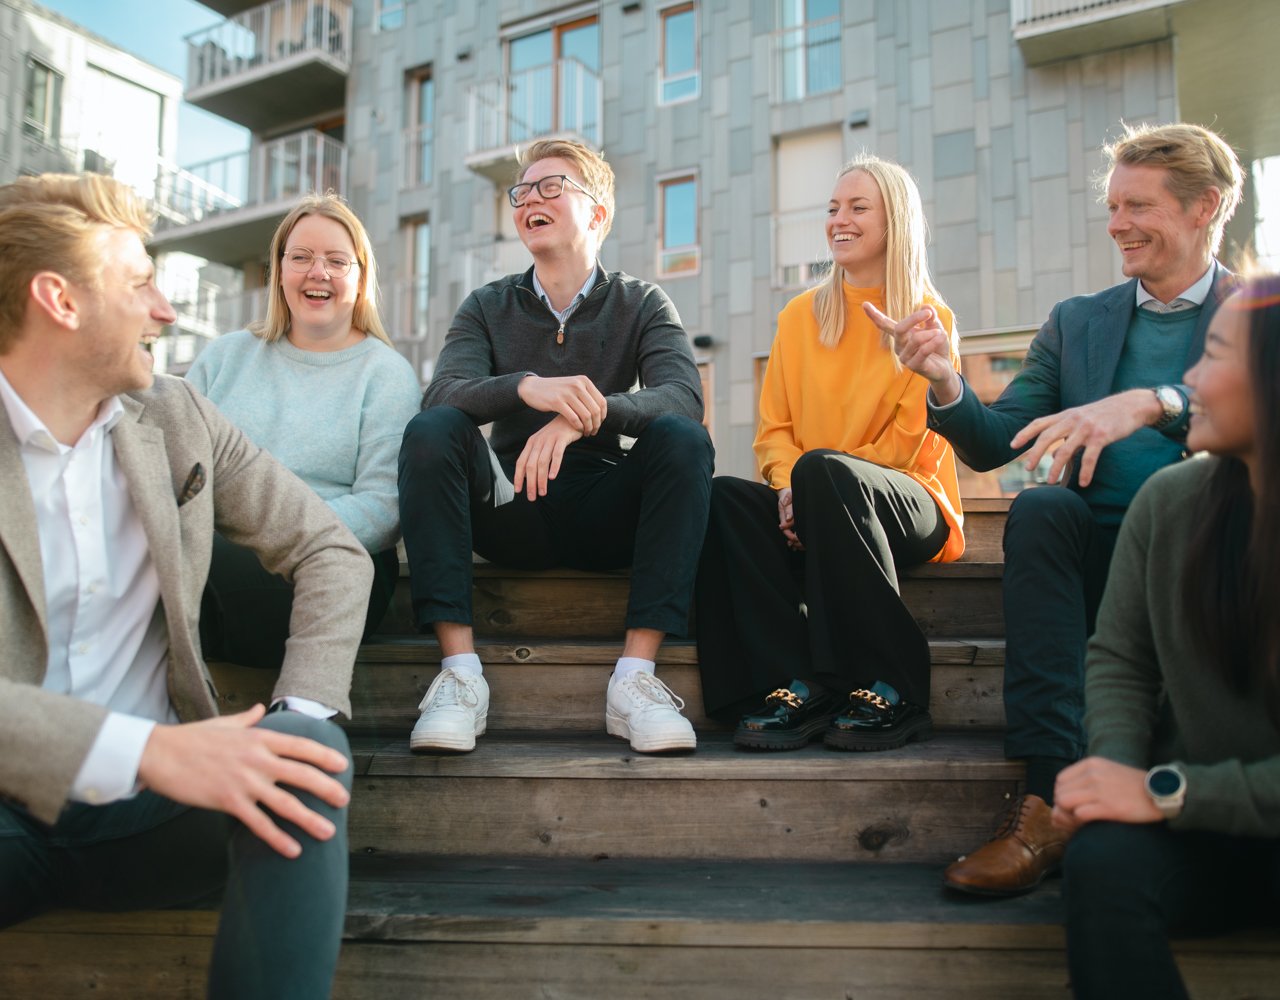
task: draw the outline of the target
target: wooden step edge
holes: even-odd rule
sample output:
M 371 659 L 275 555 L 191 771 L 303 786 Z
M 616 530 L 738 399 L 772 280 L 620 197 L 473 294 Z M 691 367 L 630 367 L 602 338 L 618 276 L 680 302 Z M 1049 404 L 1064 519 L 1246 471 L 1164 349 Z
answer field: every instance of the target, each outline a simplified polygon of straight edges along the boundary
M 515 569 L 487 563 L 476 563 L 473 568 L 473 579 L 477 581 L 492 580 L 534 581 L 538 580 L 625 581 L 630 579 L 631 569 L 600 571 L 580 570 L 564 567 L 533 570 Z M 1000 576 L 1004 562 L 990 558 L 993 553 L 983 553 L 980 558 L 965 556 L 956 561 L 944 563 L 928 563 L 905 571 L 900 575 L 904 578 L 938 576 L 962 578 Z M 403 580 L 410 578 L 407 563 L 402 562 L 399 576 Z
M 404 737 L 351 734 L 357 777 L 411 779 L 430 777 L 481 779 L 501 778 L 579 780 L 794 781 L 968 781 L 1019 782 L 1024 776 L 1024 764 L 1004 758 L 1000 733 L 968 730 L 939 733 L 931 740 L 880 753 L 850 753 L 827 749 L 818 742 L 803 749 L 778 753 L 745 751 L 733 746 L 731 731 L 700 731 L 696 752 L 676 754 L 638 754 L 627 743 L 601 733 L 502 730 L 480 737 L 473 752 L 462 754 L 413 752 Z
M 475 649 L 485 664 L 502 663 L 540 665 L 598 664 L 612 668 L 620 651 L 619 641 L 555 639 L 517 641 L 477 637 Z M 405 663 L 436 666 L 443 657 L 438 643 L 433 637 L 418 635 L 376 635 L 360 647 L 356 662 L 368 664 Z M 1000 639 L 929 639 L 932 664 L 938 665 L 1000 666 L 1004 662 L 1004 640 Z M 686 639 L 670 639 L 663 643 L 656 660 L 659 665 L 697 665 L 697 643 Z

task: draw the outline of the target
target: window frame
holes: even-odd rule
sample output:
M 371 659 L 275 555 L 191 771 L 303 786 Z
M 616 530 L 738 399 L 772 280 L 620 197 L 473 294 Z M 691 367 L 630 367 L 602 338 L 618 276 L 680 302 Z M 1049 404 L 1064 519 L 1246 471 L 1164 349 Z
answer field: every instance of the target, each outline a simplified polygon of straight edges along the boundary
M 658 10 L 659 55 L 656 99 L 658 106 L 672 106 L 697 100 L 701 95 L 700 17 L 697 0 L 674 0 Z M 667 18 L 690 12 L 693 16 L 693 27 L 694 67 L 692 71 L 673 75 L 667 73 Z M 666 87 L 674 82 L 682 81 L 689 78 L 693 78 L 694 86 L 692 93 L 670 99 L 666 98 Z
M 436 107 L 435 80 L 433 66 L 429 64 L 408 70 L 405 74 L 404 137 L 404 164 L 403 187 L 407 189 L 425 188 L 434 183 L 434 122 Z M 423 84 L 430 84 L 429 103 L 423 100 Z M 425 102 L 430 104 L 425 120 L 423 108 Z M 427 134 L 425 142 L 420 134 L 425 130 Z M 426 164 L 425 175 L 423 168 L 424 160 Z
M 657 275 L 662 278 L 674 278 L 693 277 L 699 275 L 701 270 L 701 222 L 698 204 L 700 175 L 696 168 L 668 172 L 655 178 L 658 197 L 658 214 L 656 260 Z M 670 187 L 691 182 L 694 187 L 694 243 L 667 246 L 666 194 Z M 693 265 L 685 267 L 670 267 L 672 258 L 691 256 Z
M 375 34 L 402 29 L 406 25 L 409 5 L 407 0 L 375 0 L 373 7 L 372 29 Z M 386 23 L 387 14 L 398 15 L 398 22 L 390 24 Z
M 63 75 L 47 63 L 29 54 L 26 56 L 22 127 L 23 134 L 45 145 L 55 145 L 60 141 L 61 123 L 61 92 L 64 80 Z M 41 70 L 44 75 L 43 109 L 39 109 L 42 117 L 33 117 L 36 73 Z

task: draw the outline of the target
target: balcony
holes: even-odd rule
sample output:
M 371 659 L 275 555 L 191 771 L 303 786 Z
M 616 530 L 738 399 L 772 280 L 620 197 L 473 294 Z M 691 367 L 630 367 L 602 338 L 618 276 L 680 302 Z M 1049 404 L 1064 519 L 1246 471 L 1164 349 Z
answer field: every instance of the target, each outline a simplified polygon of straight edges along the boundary
M 1163 39 L 1172 35 L 1171 8 L 1186 0 L 1012 0 L 1011 11 L 1013 33 L 1026 63 L 1033 66 L 1057 60 Z
M 503 187 L 513 182 L 517 164 L 515 147 L 541 138 L 556 137 L 574 138 L 598 150 L 601 146 L 602 88 L 599 75 L 575 59 L 563 59 L 553 63 L 483 82 L 468 92 L 468 137 L 465 162 L 469 168 Z
M 152 244 L 157 251 L 182 251 L 234 267 L 265 256 L 276 224 L 300 196 L 311 192 L 346 191 L 347 155 L 345 145 L 313 129 L 264 143 L 256 148 L 184 169 L 162 165 L 158 176 L 156 201 L 157 225 Z
M 243 11 L 213 27 L 188 35 L 188 88 L 184 97 L 192 104 L 255 131 L 343 107 L 351 59 L 352 15 L 349 0 L 275 0 Z
M 775 104 L 802 100 L 811 96 L 838 91 L 842 87 L 841 56 L 841 27 L 839 15 L 777 30 L 772 36 L 773 100 Z

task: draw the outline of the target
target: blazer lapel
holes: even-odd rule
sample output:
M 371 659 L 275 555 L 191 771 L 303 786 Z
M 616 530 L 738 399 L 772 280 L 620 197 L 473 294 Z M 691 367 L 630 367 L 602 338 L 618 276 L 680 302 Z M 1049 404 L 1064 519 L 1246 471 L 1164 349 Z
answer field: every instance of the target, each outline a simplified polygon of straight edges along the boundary
M 1087 367 L 1088 399 L 1096 400 L 1111 394 L 1117 368 L 1136 303 L 1136 278 L 1105 292 L 1100 298 L 1100 308 L 1089 321 L 1087 340 L 1088 362 Z
M 5 408 L 0 405 L 0 482 L 8 484 L 4 491 L 4 503 L 0 505 L 0 544 L 7 551 L 35 612 L 41 630 L 47 634 L 47 609 L 35 509 L 18 442 L 14 434 Z
M 1198 324 L 1185 361 L 1185 368 L 1189 368 L 1197 362 L 1203 352 L 1207 328 L 1221 303 L 1236 288 L 1236 275 L 1214 260 L 1215 276 L 1203 306 Z
M 172 621 L 180 621 L 183 613 L 180 532 L 176 501 L 162 429 L 139 422 L 144 406 L 130 396 L 120 396 L 126 413 L 111 433 L 114 451 L 127 480 L 130 492 L 147 538 L 151 556 L 156 569 L 166 613 Z

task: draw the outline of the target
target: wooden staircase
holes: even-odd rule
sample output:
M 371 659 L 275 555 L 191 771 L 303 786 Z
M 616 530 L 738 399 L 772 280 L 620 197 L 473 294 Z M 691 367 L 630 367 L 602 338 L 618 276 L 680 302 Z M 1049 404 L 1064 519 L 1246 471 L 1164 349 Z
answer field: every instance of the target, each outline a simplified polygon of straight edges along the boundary
M 492 695 L 488 733 L 470 755 L 412 755 L 406 743 L 419 700 L 439 668 L 435 641 L 410 634 L 405 586 L 385 634 L 362 649 L 353 687 L 355 718 L 349 726 L 357 772 L 350 822 L 353 879 L 336 996 L 361 1000 L 519 998 L 574 1000 L 653 998 L 1060 998 L 1068 996 L 1057 882 L 1010 901 L 967 898 L 944 892 L 938 877 L 945 862 L 982 842 L 1021 783 L 1021 769 L 1001 756 L 1003 639 L 999 602 L 1002 502 L 974 501 L 968 506 L 969 553 L 959 564 L 923 567 L 903 580 L 904 596 L 932 639 L 934 740 L 881 754 L 841 754 L 818 746 L 783 754 L 740 752 L 702 711 L 694 646 L 686 641 L 664 645 L 658 673 L 685 701 L 700 738 L 696 754 L 643 756 L 603 734 L 604 692 L 619 645 L 628 575 L 477 569 L 477 629 Z M 199 998 L 217 915 L 210 910 L 120 914 L 52 913 L 0 933 L 0 998 Z M 1182 943 L 1178 955 L 1196 997 L 1276 997 L 1280 966 L 1273 933 Z M 235 711 L 270 694 L 272 675 L 222 664 L 215 671 L 225 709 Z

